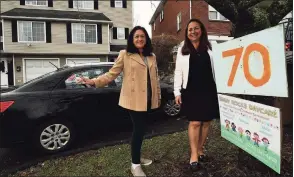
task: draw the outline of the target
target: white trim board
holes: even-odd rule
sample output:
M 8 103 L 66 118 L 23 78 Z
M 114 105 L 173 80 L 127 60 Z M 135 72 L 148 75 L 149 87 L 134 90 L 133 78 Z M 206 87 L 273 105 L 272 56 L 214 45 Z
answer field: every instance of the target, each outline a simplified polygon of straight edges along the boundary
M 233 39 L 233 37 L 223 36 L 212 35 L 208 35 L 208 40 L 229 40 Z
M 16 75 L 15 77 L 16 73 L 15 64 L 15 58 L 13 53 L 12 57 L 13 67 L 13 84 L 15 87 L 16 83 Z

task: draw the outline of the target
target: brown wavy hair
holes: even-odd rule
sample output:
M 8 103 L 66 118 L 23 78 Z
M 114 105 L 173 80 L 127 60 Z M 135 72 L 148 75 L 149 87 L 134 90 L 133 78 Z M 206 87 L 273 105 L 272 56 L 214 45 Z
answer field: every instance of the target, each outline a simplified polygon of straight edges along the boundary
M 199 24 L 201 29 L 201 34 L 199 46 L 197 50 L 200 51 L 207 51 L 208 49 L 212 50 L 211 44 L 208 39 L 207 31 L 203 23 L 198 19 L 191 19 L 188 23 L 185 30 L 185 39 L 184 44 L 181 51 L 182 53 L 182 55 L 189 55 L 194 47 L 191 42 L 189 38 L 188 37 L 188 27 L 190 23 L 195 22 Z

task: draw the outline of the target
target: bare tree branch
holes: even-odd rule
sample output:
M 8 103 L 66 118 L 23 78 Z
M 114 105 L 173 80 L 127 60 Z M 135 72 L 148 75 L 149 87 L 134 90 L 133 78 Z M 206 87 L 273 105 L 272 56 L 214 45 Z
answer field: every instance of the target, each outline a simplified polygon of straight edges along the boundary
M 241 9 L 239 8 L 243 9 L 247 9 L 252 7 L 265 0 L 242 0 L 238 3 L 237 7 L 238 5 L 238 9 Z
M 174 69 L 170 69 L 170 64 L 173 60 L 173 58 L 172 49 L 181 42 L 176 36 L 163 34 L 163 35 L 156 36 L 152 37 L 152 43 L 157 60 L 158 69 L 165 74 L 169 74 L 169 73 L 174 71 Z
M 277 25 L 283 18 L 284 17 L 294 9 L 292 9 L 293 5 L 293 1 L 291 0 L 274 0 L 272 4 L 270 6 L 267 11 L 269 15 L 269 19 L 271 26 Z

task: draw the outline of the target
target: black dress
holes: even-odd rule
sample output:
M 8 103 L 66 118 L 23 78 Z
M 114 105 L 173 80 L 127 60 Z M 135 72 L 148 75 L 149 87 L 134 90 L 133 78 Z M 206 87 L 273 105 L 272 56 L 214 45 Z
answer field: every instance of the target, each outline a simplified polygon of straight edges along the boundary
M 207 51 L 202 52 L 198 52 L 195 50 L 190 54 L 189 63 L 189 70 L 188 81 L 186 89 L 182 89 L 182 103 L 183 113 L 189 121 L 209 121 L 215 118 L 219 118 L 219 111 L 217 94 L 216 85 L 213 77 L 211 64 L 210 57 Z

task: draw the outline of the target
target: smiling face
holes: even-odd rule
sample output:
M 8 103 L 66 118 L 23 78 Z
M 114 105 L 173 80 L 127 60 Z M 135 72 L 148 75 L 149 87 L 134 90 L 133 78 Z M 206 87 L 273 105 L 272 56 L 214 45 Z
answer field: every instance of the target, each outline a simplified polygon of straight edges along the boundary
M 202 33 L 201 28 L 199 23 L 195 22 L 191 22 L 188 26 L 187 36 L 190 41 L 192 42 L 196 42 L 200 41 L 200 40 Z
M 137 30 L 134 34 L 133 42 L 136 48 L 141 49 L 143 49 L 146 43 L 146 38 L 145 33 L 141 30 Z
M 269 144 L 269 141 L 266 139 L 264 139 L 263 142 L 267 144 Z

